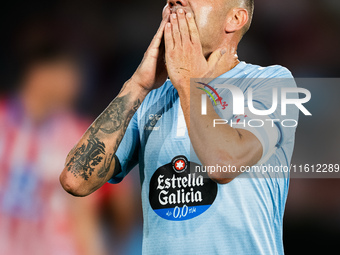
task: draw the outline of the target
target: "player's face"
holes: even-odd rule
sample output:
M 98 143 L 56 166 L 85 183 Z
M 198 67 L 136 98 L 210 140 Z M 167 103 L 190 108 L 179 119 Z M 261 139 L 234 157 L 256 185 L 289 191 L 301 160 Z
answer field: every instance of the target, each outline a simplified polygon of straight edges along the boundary
M 50 105 L 57 108 L 61 108 L 66 107 L 72 104 L 76 98 L 78 94 L 80 89 L 81 79 L 81 75 L 79 69 L 75 65 L 75 64 L 67 60 L 61 60 L 56 62 L 48 64 L 42 64 L 34 68 L 35 80 L 35 91 L 39 91 L 45 95 L 48 100 Z
M 190 12 L 194 15 L 197 26 L 200 34 L 200 38 L 203 48 L 204 54 L 208 54 L 218 48 L 222 42 L 225 31 L 224 28 L 226 17 L 228 10 L 227 0 L 182 0 L 178 1 L 174 0 L 168 0 L 166 8 L 170 8 L 172 14 L 180 8 L 184 9 L 186 12 Z

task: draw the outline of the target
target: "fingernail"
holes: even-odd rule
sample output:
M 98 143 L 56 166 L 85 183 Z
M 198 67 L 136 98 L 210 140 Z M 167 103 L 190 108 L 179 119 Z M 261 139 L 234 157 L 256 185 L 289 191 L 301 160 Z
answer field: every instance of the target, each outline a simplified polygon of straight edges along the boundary
M 167 27 L 170 28 L 171 27 L 171 23 L 167 23 Z
M 177 18 L 177 15 L 176 14 L 172 14 L 172 18 L 175 19 Z
M 187 12 L 187 17 L 190 18 L 192 18 L 192 14 L 189 12 L 188 14 Z
M 179 9 L 179 13 L 182 14 L 183 14 L 183 9 Z

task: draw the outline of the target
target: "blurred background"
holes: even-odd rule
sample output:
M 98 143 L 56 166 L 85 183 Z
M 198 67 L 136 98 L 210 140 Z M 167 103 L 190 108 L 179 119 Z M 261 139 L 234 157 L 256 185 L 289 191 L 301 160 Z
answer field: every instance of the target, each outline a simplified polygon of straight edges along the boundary
M 129 79 L 139 64 L 161 20 L 161 11 L 166 1 L 128 1 L 122 2 L 102 0 L 92 1 L 77 0 L 33 1 L 11 1 L 1 8 L 0 77 L 0 254 L 57 254 L 141 254 L 142 234 L 142 223 L 139 176 L 136 169 L 119 185 L 107 185 L 87 198 L 74 198 L 62 191 L 58 178 L 68 152 L 90 124 L 118 93 L 124 82 Z M 252 27 L 241 43 L 239 49 L 240 60 L 265 66 L 278 64 L 288 67 L 296 78 L 338 78 L 340 71 L 340 0 L 256 0 Z M 310 179 L 292 178 L 284 222 L 284 240 L 286 254 L 333 254 L 337 249 L 337 240 L 340 235 L 340 179 Z M 315 115 L 311 118 L 301 116 L 296 138 L 296 146 L 292 163 L 340 163 L 339 134 L 340 88 L 335 79 L 332 86 L 319 83 L 304 87 L 311 90 L 313 98 L 308 107 Z

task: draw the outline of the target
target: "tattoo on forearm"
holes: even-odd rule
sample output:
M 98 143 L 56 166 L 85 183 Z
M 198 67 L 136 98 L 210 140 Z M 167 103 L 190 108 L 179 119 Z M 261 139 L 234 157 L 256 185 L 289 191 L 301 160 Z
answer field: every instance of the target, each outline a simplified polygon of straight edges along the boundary
M 96 134 L 99 130 L 107 134 L 111 134 L 120 129 L 123 123 L 124 119 L 123 115 L 128 99 L 128 95 L 118 98 L 116 98 L 102 114 L 96 121 L 91 131 L 92 134 Z
M 82 144 L 82 146 L 76 149 L 74 155 L 70 160 L 67 165 L 69 171 L 73 173 L 75 177 L 80 176 L 86 180 L 88 180 L 94 170 L 94 167 L 98 165 L 102 161 L 103 157 L 101 156 L 105 155 L 105 144 L 91 134 L 88 140 L 88 145 Z
M 110 168 L 113 158 L 116 158 L 116 155 L 112 153 L 110 153 L 109 156 L 106 157 L 104 161 L 104 163 L 100 170 L 97 172 L 97 176 L 100 178 L 105 178 L 110 169 Z
M 103 134 L 112 134 L 115 132 L 119 132 L 118 137 L 116 140 L 116 144 L 112 147 L 114 153 L 116 151 L 122 139 L 131 119 L 139 107 L 141 103 L 139 99 L 136 100 L 132 108 L 128 110 L 126 109 L 130 95 L 126 95 L 115 99 L 108 107 L 97 119 L 93 125 L 89 129 L 90 134 L 87 143 L 82 144 L 81 146 L 75 149 L 72 156 L 69 160 L 66 166 L 68 171 L 70 171 L 76 177 L 80 176 L 87 181 L 94 171 L 96 166 L 103 162 L 101 167 L 97 173 L 97 177 L 102 178 L 106 177 L 110 169 L 113 158 L 115 158 L 115 162 L 119 162 L 115 154 L 113 153 L 106 154 L 108 149 L 102 140 Z

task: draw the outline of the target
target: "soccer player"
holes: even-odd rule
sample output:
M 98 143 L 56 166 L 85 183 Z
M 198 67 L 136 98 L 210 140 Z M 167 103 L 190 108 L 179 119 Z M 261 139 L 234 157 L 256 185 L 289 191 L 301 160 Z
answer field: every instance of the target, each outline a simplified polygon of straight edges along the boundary
M 73 105 L 81 88 L 81 73 L 76 59 L 57 46 L 47 42 L 43 42 L 32 45 L 25 58 L 21 58 L 23 64 L 20 78 L 18 91 L 0 98 L 0 249 L 0 254 L 20 255 L 61 254 L 65 255 L 105 254 L 104 245 L 98 238 L 100 232 L 98 213 L 93 209 L 98 207 L 98 194 L 95 199 L 89 197 L 83 200 L 66 197 L 58 181 L 60 169 L 63 165 L 60 161 L 65 156 L 81 134 L 86 130 L 88 122 L 73 112 Z M 61 135 L 60 130 L 68 130 Z
M 143 254 L 283 254 L 282 222 L 289 181 L 289 173 L 268 174 L 262 179 L 252 172 L 241 173 L 242 167 L 263 166 L 289 166 L 294 144 L 295 128 L 285 128 L 280 123 L 282 117 L 277 111 L 265 117 L 276 122 L 272 126 L 238 125 L 214 125 L 214 119 L 233 120 L 239 124 L 254 119 L 254 115 L 249 113 L 250 103 L 245 101 L 246 115 L 233 115 L 233 99 L 228 89 L 218 88 L 217 84 L 231 83 L 244 93 L 252 89 L 252 106 L 260 110 L 269 110 L 272 105 L 272 88 L 280 89 L 286 86 L 295 87 L 294 81 L 286 84 L 285 80 L 293 77 L 287 69 L 280 66 L 262 67 L 238 61 L 237 45 L 250 27 L 254 6 L 253 0 L 183 0 L 177 1 L 169 0 L 163 11 L 163 20 L 140 65 L 131 78 L 124 85 L 120 93 L 90 127 L 68 156 L 60 180 L 65 190 L 76 196 L 87 196 L 107 182 L 119 183 L 135 165 L 139 163 L 144 220 Z M 192 171 L 201 166 L 231 166 L 236 171 Z M 207 103 L 202 116 L 201 103 L 206 93 L 211 95 L 215 104 Z M 288 108 L 286 117 L 297 121 L 298 109 Z M 210 78 L 209 83 L 193 83 L 190 78 Z

